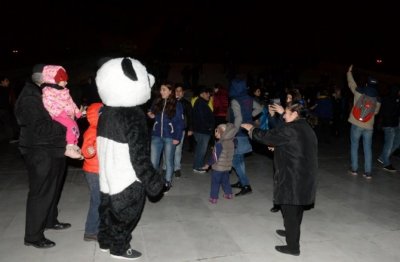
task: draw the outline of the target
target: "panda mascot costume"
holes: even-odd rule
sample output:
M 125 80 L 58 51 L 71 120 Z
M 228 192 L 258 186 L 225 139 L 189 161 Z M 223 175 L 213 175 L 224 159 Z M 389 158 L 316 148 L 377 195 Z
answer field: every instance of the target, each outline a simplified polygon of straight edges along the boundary
M 101 203 L 99 208 L 100 222 L 98 240 L 101 251 L 108 252 L 115 258 L 134 260 L 142 254 L 130 247 L 131 235 L 138 223 L 142 213 L 147 195 L 154 197 L 161 195 L 165 182 L 164 178 L 153 168 L 150 158 L 149 141 L 149 135 L 146 122 L 146 117 L 140 106 L 150 99 L 152 85 L 156 82 L 154 78 L 139 61 L 131 58 L 116 58 L 105 62 L 97 72 L 96 79 L 99 94 L 104 106 L 99 117 L 97 135 L 97 147 L 99 162 L 99 172 Z

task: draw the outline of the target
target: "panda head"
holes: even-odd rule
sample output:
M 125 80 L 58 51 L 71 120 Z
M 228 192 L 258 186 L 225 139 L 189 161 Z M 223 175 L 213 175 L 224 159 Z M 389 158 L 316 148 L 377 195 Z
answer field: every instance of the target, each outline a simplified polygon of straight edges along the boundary
M 97 72 L 96 81 L 98 92 L 103 103 L 108 106 L 115 107 L 129 107 L 141 105 L 145 103 L 150 99 L 151 93 L 151 88 L 155 81 L 154 77 L 148 73 L 145 67 L 137 60 L 130 58 L 116 58 L 110 60 L 103 64 Z

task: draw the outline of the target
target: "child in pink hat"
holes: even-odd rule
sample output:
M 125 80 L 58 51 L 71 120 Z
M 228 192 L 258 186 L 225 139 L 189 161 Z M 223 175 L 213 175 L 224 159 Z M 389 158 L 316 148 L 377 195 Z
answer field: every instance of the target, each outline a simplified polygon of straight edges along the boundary
M 74 159 L 83 159 L 79 145 L 78 147 L 79 129 L 75 119 L 81 117 L 83 108 L 79 109 L 70 95 L 69 90 L 66 86 L 68 80 L 68 76 L 65 69 L 61 66 L 55 65 L 48 65 L 44 67 L 43 71 L 42 98 L 45 107 L 53 119 L 63 125 L 67 128 L 66 137 L 67 144 L 65 154 L 67 156 Z

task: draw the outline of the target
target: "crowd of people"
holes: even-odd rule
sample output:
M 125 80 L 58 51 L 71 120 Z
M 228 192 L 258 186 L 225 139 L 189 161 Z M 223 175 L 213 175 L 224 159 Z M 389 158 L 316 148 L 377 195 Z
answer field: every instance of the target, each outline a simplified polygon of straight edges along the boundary
M 347 78 L 349 89 L 354 96 L 353 104 L 346 112 L 346 104 L 341 89 L 335 86 L 331 90 L 323 87 L 312 100 L 295 88 L 287 89 L 284 97 L 272 94 L 265 98 L 266 90 L 260 86 L 249 86 L 245 78 L 239 75 L 230 80 L 228 88 L 217 83 L 213 89 L 202 85 L 192 88 L 193 95 L 190 102 L 185 97 L 185 83 L 160 82 L 155 96 L 151 97 L 151 87 L 155 80 L 137 60 L 122 58 L 109 60 L 97 71 L 98 101 L 93 101 L 86 107 L 78 107 L 69 93 L 67 71 L 62 66 L 38 64 L 34 66 L 31 78 L 25 85 L 15 103 L 14 110 L 19 136 L 19 148 L 27 167 L 29 179 L 29 189 L 26 212 L 25 245 L 40 248 L 51 248 L 57 244 L 43 236 L 46 229 L 64 230 L 72 224 L 58 221 L 58 206 L 66 174 L 66 157 L 83 160 L 83 172 L 90 190 L 90 204 L 87 216 L 84 235 L 84 241 L 98 241 L 102 251 L 110 251 L 112 257 L 130 259 L 141 257 L 140 253 L 130 247 L 131 234 L 139 221 L 146 195 L 159 199 L 173 188 L 174 180 L 182 176 L 181 162 L 186 144 L 191 150 L 194 144 L 192 172 L 198 174 L 203 174 L 211 170 L 209 200 L 210 204 L 218 204 L 220 187 L 226 200 L 244 196 L 253 192 L 245 165 L 246 156 L 254 150 L 268 152 L 273 159 L 273 212 L 282 211 L 284 230 L 276 230 L 277 234 L 286 238 L 287 245 L 275 247 L 278 252 L 293 255 L 300 255 L 300 228 L 304 211 L 313 207 L 318 183 L 318 143 L 330 143 L 331 136 L 343 135 L 347 115 L 350 126 L 350 175 L 359 175 L 358 156 L 359 139 L 363 137 L 364 163 L 363 175 L 367 179 L 372 179 L 372 136 L 376 116 L 381 110 L 384 135 L 384 146 L 378 160 L 386 171 L 392 172 L 397 170 L 390 164 L 390 156 L 400 145 L 399 112 L 399 86 L 390 87 L 390 95 L 381 100 L 378 91 L 378 81 L 370 76 L 365 85 L 357 85 L 352 74 L 353 66 L 348 67 Z M 11 123 L 10 104 L 1 94 L 0 116 L 3 122 Z M 85 116 L 89 127 L 82 131 L 75 120 Z M 1 86 L 7 86 L 7 78 L 1 78 Z M 238 180 L 231 183 L 231 174 L 235 174 Z M 79 143 L 80 133 L 83 133 L 83 144 Z M 110 87 L 122 83 L 117 89 Z M 131 86 L 140 88 L 132 92 Z M 119 76 L 115 68 L 123 72 Z

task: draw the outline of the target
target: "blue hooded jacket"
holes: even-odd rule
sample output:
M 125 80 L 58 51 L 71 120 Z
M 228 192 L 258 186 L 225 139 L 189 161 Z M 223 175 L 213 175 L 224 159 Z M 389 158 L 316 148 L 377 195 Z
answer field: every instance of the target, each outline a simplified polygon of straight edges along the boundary
M 239 103 L 242 117 L 242 123 L 253 123 L 252 117 L 253 103 L 253 99 L 252 97 L 248 95 L 247 84 L 245 80 L 235 79 L 231 81 L 231 84 L 229 90 L 229 96 L 231 100 L 235 100 Z M 229 121 L 230 123 L 234 123 L 234 116 L 231 106 L 230 109 L 230 117 Z M 246 136 L 248 132 L 244 133 L 241 129 L 238 133 L 238 136 Z

